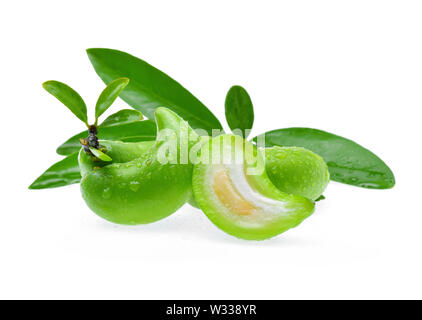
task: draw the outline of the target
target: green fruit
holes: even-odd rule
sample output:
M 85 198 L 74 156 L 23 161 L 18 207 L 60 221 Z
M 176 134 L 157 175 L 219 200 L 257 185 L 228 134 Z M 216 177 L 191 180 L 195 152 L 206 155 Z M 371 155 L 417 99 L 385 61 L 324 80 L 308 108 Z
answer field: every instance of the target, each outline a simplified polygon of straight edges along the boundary
M 131 225 L 149 223 L 162 219 L 174 212 L 186 202 L 191 193 L 192 166 L 189 162 L 183 163 L 181 150 L 186 150 L 185 144 L 189 147 L 199 139 L 197 135 L 190 126 L 173 112 L 165 108 L 158 108 L 155 113 L 158 134 L 156 142 L 145 154 L 144 152 L 149 146 L 111 142 L 101 142 L 106 149 L 105 153 L 113 159 L 113 163 L 99 163 L 90 158 L 81 151 L 80 156 L 80 165 L 82 174 L 81 187 L 82 195 L 88 206 L 99 216 L 114 223 Z
M 147 153 L 155 143 L 154 141 L 150 141 L 132 142 L 134 143 L 117 141 L 99 140 L 100 144 L 105 150 L 106 154 L 112 158 L 112 162 L 106 162 L 100 161 L 87 154 L 82 148 L 79 153 L 79 165 L 80 171 L 82 176 L 84 176 L 93 170 L 109 165 L 113 163 L 125 163 L 131 161 L 140 157 Z
M 277 188 L 286 193 L 300 195 L 308 198 L 312 200 L 318 199 L 322 194 L 329 183 L 330 177 L 327 165 L 322 157 L 305 148 L 297 147 L 276 147 L 265 148 L 266 169 L 268 176 Z
M 195 208 L 200 209 L 200 208 L 197 202 L 196 202 L 194 197 L 192 193 L 191 195 L 188 199 L 187 201 L 189 204 L 190 205 Z
M 270 238 L 298 225 L 306 218 L 311 215 L 314 209 L 314 203 L 308 199 L 297 195 L 290 195 L 278 190 L 266 175 L 263 156 L 252 143 L 246 141 L 239 136 L 231 135 L 222 135 L 211 140 L 201 148 L 201 162 L 194 166 L 193 177 L 193 190 L 196 201 L 207 216 L 214 224 L 227 233 L 239 238 L 253 240 L 260 240 Z
M 212 137 L 206 136 L 201 136 L 201 138 L 197 144 L 195 145 L 194 149 L 190 150 L 193 154 L 195 152 L 197 153 L 199 152 L 202 145 L 209 142 L 211 138 Z M 192 192 L 187 202 L 193 207 L 199 209 L 201 209 L 200 208 L 194 197 L 193 192 Z

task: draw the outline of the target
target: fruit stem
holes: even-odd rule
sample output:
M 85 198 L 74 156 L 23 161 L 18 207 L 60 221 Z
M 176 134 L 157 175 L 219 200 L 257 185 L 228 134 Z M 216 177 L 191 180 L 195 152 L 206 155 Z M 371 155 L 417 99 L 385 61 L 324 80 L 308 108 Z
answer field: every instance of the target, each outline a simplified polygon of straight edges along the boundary
M 89 148 L 91 147 L 97 149 L 101 148 L 100 147 L 100 146 L 97 135 L 98 133 L 97 127 L 95 124 L 89 126 L 88 129 L 89 134 L 87 138 L 85 139 L 80 139 L 80 142 L 84 148 L 85 152 L 93 157 L 95 157 L 93 153 L 91 152 Z
M 89 135 L 87 139 L 88 145 L 91 147 L 98 149 L 100 145 L 99 146 L 98 136 L 97 138 L 98 131 L 96 125 L 90 125 L 89 128 L 88 133 L 89 131 Z

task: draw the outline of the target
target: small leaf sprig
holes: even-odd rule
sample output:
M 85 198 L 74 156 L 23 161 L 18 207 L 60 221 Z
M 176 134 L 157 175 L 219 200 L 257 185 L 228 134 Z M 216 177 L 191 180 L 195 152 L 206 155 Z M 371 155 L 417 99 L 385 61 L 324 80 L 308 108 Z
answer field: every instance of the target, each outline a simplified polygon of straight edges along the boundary
M 44 89 L 55 97 L 61 102 L 79 119 L 88 127 L 88 138 L 80 138 L 80 142 L 86 153 L 99 160 L 108 162 L 113 160 L 105 153 L 105 150 L 100 146 L 98 138 L 98 119 L 113 103 L 129 83 L 129 78 L 118 78 L 109 83 L 99 96 L 95 108 L 95 123 L 89 126 L 88 119 L 87 108 L 85 103 L 81 96 L 73 89 L 69 86 L 61 82 L 53 80 L 45 82 L 43 84 Z
M 154 140 L 156 135 L 156 128 L 155 123 L 151 120 L 145 120 L 141 112 L 133 109 L 122 109 L 106 118 L 98 127 L 98 132 L 102 139 L 109 140 L 118 140 L 124 142 L 133 142 Z M 30 185 L 29 189 L 39 189 L 56 188 L 81 182 L 81 176 L 78 161 L 78 154 L 81 147 L 80 139 L 88 136 L 88 129 L 75 135 L 69 139 L 57 149 L 57 153 L 66 157 L 51 166 L 44 172 Z

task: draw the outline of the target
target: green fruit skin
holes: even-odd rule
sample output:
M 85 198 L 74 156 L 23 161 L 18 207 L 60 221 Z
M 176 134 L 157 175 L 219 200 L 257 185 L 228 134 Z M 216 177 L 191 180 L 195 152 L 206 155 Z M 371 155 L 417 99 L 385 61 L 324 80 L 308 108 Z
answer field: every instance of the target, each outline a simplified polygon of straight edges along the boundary
M 271 238 L 299 225 L 304 220 L 312 214 L 314 210 L 314 203 L 305 197 L 285 193 L 279 190 L 271 181 L 264 170 L 258 175 L 246 175 L 248 181 L 251 187 L 257 192 L 265 197 L 283 202 L 285 207 L 289 212 L 286 214 L 281 214 L 271 221 L 264 221 L 260 224 L 247 226 L 243 223 L 239 223 L 240 217 L 215 201 L 215 196 L 213 196 L 212 182 L 210 180 L 210 173 L 214 164 L 209 164 L 199 163 L 194 166 L 193 175 L 193 191 L 196 202 L 211 221 L 219 228 L 225 232 L 240 239 L 251 240 L 263 240 Z M 238 146 L 240 150 L 247 144 L 255 150 L 257 157 L 262 157 L 262 153 L 258 152 L 256 147 L 239 136 L 229 135 L 222 135 L 213 139 L 201 149 L 208 148 L 211 155 L 213 146 L 218 145 L 218 141 L 230 137 Z
M 188 201 L 186 201 L 190 204 L 189 205 L 197 209 L 200 209 L 200 207 L 196 201 L 194 197 L 193 192 L 192 193 L 188 199 Z
M 158 153 L 163 154 L 163 148 L 166 148 L 166 143 L 175 138 L 163 133 L 162 129 L 171 129 L 179 139 L 182 132 L 188 132 L 192 138 L 189 143 L 194 143 L 197 136 L 185 121 L 184 121 L 173 112 L 165 108 L 157 108 L 155 115 L 158 132 L 157 140 L 147 153 L 142 153 L 142 148 L 114 143 L 107 144 L 103 141 L 104 147 L 111 146 L 110 155 L 115 163 L 97 167 L 97 163 L 86 165 L 87 157 L 80 152 L 80 166 L 83 173 L 81 184 L 82 196 L 91 210 L 101 217 L 113 223 L 131 225 L 150 223 L 167 217 L 181 207 L 187 200 L 191 193 L 192 165 L 188 163 L 184 164 L 170 162 L 163 164 L 159 160 Z M 177 140 L 177 148 L 179 151 L 181 142 Z M 130 147 L 127 151 L 122 152 L 123 147 Z
M 330 181 L 330 177 L 328 167 L 323 158 L 309 150 L 301 147 L 280 147 L 277 146 L 265 149 L 266 169 L 268 175 L 270 179 L 278 189 L 289 194 L 296 194 L 314 200 L 318 199 L 322 194 Z
M 101 146 L 105 148 L 105 153 L 112 158 L 112 162 L 104 162 L 97 159 L 93 158 L 85 152 L 82 147 L 79 153 L 79 165 L 82 177 L 84 176 L 95 168 L 102 167 L 115 163 L 125 163 L 133 160 L 142 156 L 150 150 L 155 143 L 154 141 L 149 141 L 133 142 L 135 143 L 116 141 L 100 140 L 99 142 Z
M 200 207 L 196 201 L 192 190 L 191 194 L 188 199 L 187 203 L 191 206 L 197 209 L 200 209 Z M 199 140 L 199 145 L 201 146 L 210 141 L 211 137 L 207 136 L 202 136 L 200 142 Z

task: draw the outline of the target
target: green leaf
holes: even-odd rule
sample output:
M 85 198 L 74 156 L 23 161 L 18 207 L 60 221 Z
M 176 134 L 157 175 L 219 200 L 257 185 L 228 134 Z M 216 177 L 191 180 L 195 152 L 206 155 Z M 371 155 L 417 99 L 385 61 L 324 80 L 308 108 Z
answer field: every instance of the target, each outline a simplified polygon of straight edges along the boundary
M 266 146 L 295 146 L 307 148 L 323 157 L 329 168 L 331 179 L 340 182 L 361 187 L 377 189 L 385 189 L 392 188 L 395 184 L 395 179 L 393 174 L 389 167 L 375 154 L 356 143 L 347 139 L 321 130 L 306 128 L 287 128 L 272 131 L 265 133 L 265 142 Z M 253 138 L 255 142 L 261 136 Z
M 79 183 L 81 178 L 78 162 L 78 152 L 74 152 L 62 160 L 56 163 L 49 168 L 29 186 L 29 189 L 39 189 L 52 188 L 59 187 L 72 184 Z
M 159 107 L 166 107 L 172 110 L 187 121 L 195 129 L 200 128 L 206 130 L 210 135 L 213 129 L 218 129 L 223 130 L 221 124 L 211 111 L 187 90 L 177 82 L 164 73 L 144 61 L 137 58 L 124 52 L 110 49 L 96 49 L 87 49 L 88 56 L 95 70 L 100 77 L 106 84 L 110 83 L 113 79 L 120 77 L 126 77 L 130 79 L 130 83 L 121 94 L 121 98 L 134 108 L 140 111 L 149 118 L 153 119 L 155 109 Z
M 250 96 L 244 88 L 240 86 L 232 86 L 228 92 L 226 96 L 225 103 L 225 113 L 227 122 L 231 130 L 245 138 L 248 136 L 249 132 L 252 128 L 254 120 L 254 116 L 253 105 Z
M 143 117 L 142 113 L 137 110 L 131 109 L 123 109 L 111 115 L 104 120 L 100 125 L 100 127 L 105 127 L 119 125 L 143 120 Z
M 128 142 L 148 141 L 155 140 L 156 136 L 156 125 L 154 121 L 150 120 L 143 120 L 145 121 L 140 121 L 105 127 L 102 126 L 98 127 L 98 138 L 105 140 L 114 140 Z M 74 136 L 57 148 L 56 152 L 61 155 L 68 155 L 81 149 L 80 138 L 86 138 L 88 135 L 88 131 L 84 131 Z
M 127 78 L 119 78 L 112 81 L 103 91 L 100 95 L 97 102 L 95 110 L 96 123 L 98 122 L 98 118 L 109 108 L 128 84 L 130 80 Z
M 77 117 L 86 124 L 88 125 L 87 110 L 86 104 L 78 93 L 66 84 L 56 81 L 48 81 L 43 83 L 44 89 L 54 96 L 60 101 Z
M 95 157 L 103 161 L 108 162 L 112 161 L 112 158 L 106 154 L 101 151 L 101 150 L 90 147 L 89 149 Z

